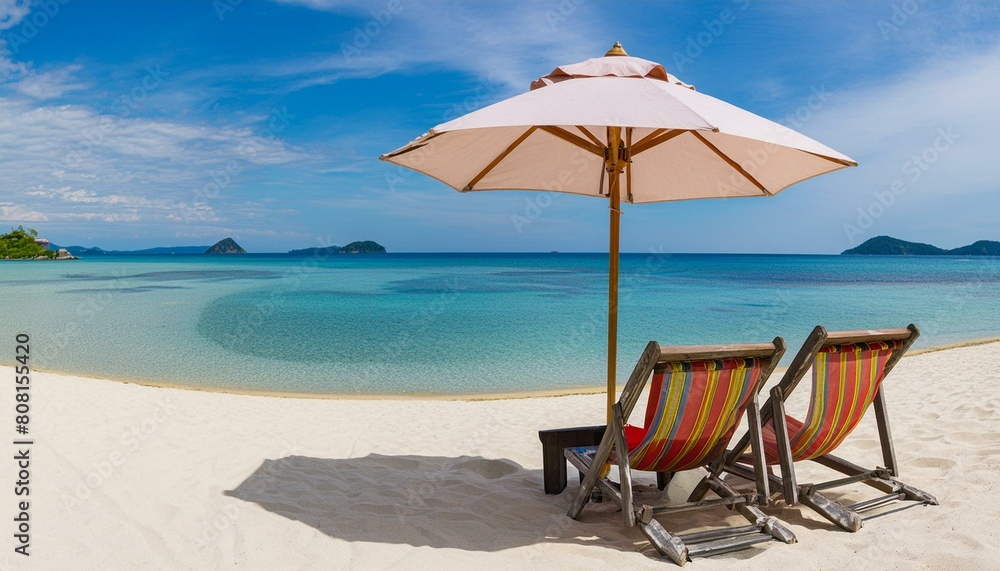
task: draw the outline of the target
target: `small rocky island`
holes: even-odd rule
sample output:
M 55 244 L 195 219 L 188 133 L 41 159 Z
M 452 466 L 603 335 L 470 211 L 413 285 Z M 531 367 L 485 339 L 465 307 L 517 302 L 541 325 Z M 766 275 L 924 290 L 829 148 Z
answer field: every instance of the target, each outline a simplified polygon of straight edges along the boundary
M 352 242 L 342 247 L 334 246 L 319 248 L 308 248 L 304 249 L 290 250 L 287 254 L 294 255 L 322 255 L 345 254 L 386 254 L 386 248 L 371 240 Z
M 50 241 L 39 237 L 35 229 L 24 229 L 22 225 L 8 233 L 0 236 L 0 259 L 7 260 L 73 260 L 77 259 L 66 250 L 61 248 L 56 251 L 52 251 L 48 248 Z
M 244 249 L 231 238 L 225 238 L 209 248 L 205 252 L 205 254 L 247 254 L 246 250 Z
M 982 240 L 969 245 L 949 250 L 944 249 L 928 244 L 909 242 L 887 236 L 880 236 L 870 239 L 858 246 L 844 251 L 841 255 L 897 255 L 950 256 L 1000 256 L 1000 242 L 996 241 Z

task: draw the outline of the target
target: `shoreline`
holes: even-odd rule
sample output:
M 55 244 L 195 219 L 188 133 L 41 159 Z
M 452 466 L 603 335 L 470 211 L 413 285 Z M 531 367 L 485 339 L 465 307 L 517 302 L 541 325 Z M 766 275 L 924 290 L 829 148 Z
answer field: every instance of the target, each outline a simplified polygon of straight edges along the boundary
M 174 383 L 145 380 L 116 378 L 49 369 L 32 369 L 32 373 L 37 372 L 97 381 L 108 381 L 121 384 L 129 384 L 153 388 L 174 389 L 196 392 L 290 399 L 319 400 L 366 400 L 447 401 L 492 401 L 602 394 L 607 390 L 604 386 L 577 387 L 573 388 L 540 390 L 449 395 L 432 393 L 409 394 L 398 393 L 362 394 L 310 393 L 222 388 L 186 385 Z M 924 348 L 908 352 L 904 358 L 954 349 L 1000 343 L 1000 337 L 987 337 L 967 341 Z M 788 367 L 777 367 L 772 375 L 772 378 L 782 373 Z M 14 367 L 14 364 L 0 363 L 0 367 Z

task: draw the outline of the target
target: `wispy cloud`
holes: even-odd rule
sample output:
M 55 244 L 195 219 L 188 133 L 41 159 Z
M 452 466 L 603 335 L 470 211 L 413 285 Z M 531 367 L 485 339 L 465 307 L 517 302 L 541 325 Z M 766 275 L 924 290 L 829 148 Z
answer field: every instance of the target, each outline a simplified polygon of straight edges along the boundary
M 74 74 L 82 68 L 78 65 L 71 65 L 53 71 L 45 72 L 23 73 L 24 78 L 16 83 L 16 89 L 19 93 L 35 99 L 52 99 L 61 97 L 67 92 L 85 89 L 87 85 L 74 79 Z
M 251 172 L 259 168 L 312 162 L 313 156 L 274 137 L 263 136 L 251 126 L 217 126 L 105 114 L 83 105 L 37 105 L 28 99 L 0 98 L 0 172 L 5 192 L 19 194 L 18 209 L 8 208 L 6 216 L 11 217 L 22 211 L 36 217 L 40 211 L 53 220 L 73 213 L 74 218 L 113 221 L 160 220 L 214 220 L 219 217 L 212 205 L 196 204 L 197 189 L 212 182 L 222 173 L 229 177 L 229 192 L 234 193 L 242 186 L 232 173 L 238 170 L 246 182 L 252 182 Z M 91 216 L 79 209 L 100 207 L 99 215 Z
M 32 222 L 45 221 L 49 219 L 45 214 L 40 212 L 31 210 L 9 202 L 0 202 L 0 220 L 23 222 Z
M 17 25 L 31 10 L 31 4 L 30 0 L 0 0 L 0 31 L 9 29 Z
M 551 2 L 534 2 L 513 7 L 502 3 L 471 3 L 454 0 L 423 2 L 402 1 L 381 4 L 356 0 L 277 0 L 284 4 L 296 4 L 323 11 L 354 16 L 358 24 L 342 35 L 336 52 L 299 57 L 288 61 L 263 63 L 257 70 L 265 76 L 286 78 L 295 89 L 356 77 L 370 77 L 400 71 L 443 69 L 463 72 L 508 86 L 512 91 L 523 91 L 546 67 L 579 60 L 582 55 L 598 55 L 608 41 L 593 25 L 595 7 L 581 1 Z M 389 6 L 399 6 L 391 13 Z
M 959 193 L 996 188 L 995 159 L 1000 122 L 1000 108 L 996 104 L 1000 91 L 1000 44 L 986 51 L 948 53 L 930 57 L 918 70 L 888 82 L 864 85 L 852 90 L 835 92 L 831 97 L 830 107 L 809 127 L 835 147 L 844 149 L 862 162 L 863 172 L 888 182 L 899 175 L 904 163 L 934 141 L 940 129 L 949 129 L 959 137 L 946 161 L 939 161 L 924 179 L 924 184 L 934 184 L 940 192 Z
M 0 201 L 0 219 L 15 222 L 60 221 L 64 223 L 110 222 L 199 227 L 210 233 L 213 226 L 247 224 L 254 218 L 229 205 L 240 203 L 242 190 L 257 183 L 261 170 L 318 163 L 318 156 L 283 140 L 274 126 L 282 112 L 279 107 L 270 115 L 239 114 L 211 119 L 200 115 L 186 118 L 165 118 L 145 103 L 160 91 L 192 90 L 191 82 L 142 63 L 135 79 L 119 82 L 121 94 L 95 87 L 94 71 L 79 64 L 47 63 L 41 66 L 19 60 L 16 49 L 23 27 L 32 21 L 32 2 L 0 0 L 0 30 L 10 30 L 0 41 Z M 119 69 L 117 78 L 130 77 Z M 51 102 L 70 99 L 70 105 Z

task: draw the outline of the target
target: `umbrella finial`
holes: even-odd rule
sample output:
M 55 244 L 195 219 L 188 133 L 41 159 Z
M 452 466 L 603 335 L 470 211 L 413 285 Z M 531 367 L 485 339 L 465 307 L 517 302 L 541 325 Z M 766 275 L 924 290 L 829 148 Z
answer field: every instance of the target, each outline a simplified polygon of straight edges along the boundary
M 628 55 L 623 48 L 621 42 L 616 42 L 613 46 L 605 55 L 605 57 L 614 56 L 628 56 Z

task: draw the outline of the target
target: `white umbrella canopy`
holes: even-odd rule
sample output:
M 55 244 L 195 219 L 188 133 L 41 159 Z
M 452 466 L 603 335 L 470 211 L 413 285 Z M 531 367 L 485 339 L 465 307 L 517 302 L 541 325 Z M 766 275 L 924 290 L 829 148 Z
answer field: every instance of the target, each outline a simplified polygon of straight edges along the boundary
M 770 195 L 806 178 L 858 164 L 848 157 L 786 127 L 694 90 L 667 73 L 662 65 L 636 57 L 610 55 L 559 68 L 532 84 L 532 90 L 437 126 L 408 145 L 380 158 L 425 173 L 460 191 L 491 190 L 546 190 L 607 197 L 608 187 L 599 183 L 605 171 L 604 151 L 609 141 L 608 127 L 621 127 L 623 139 L 630 137 L 631 185 L 626 185 L 622 199 L 634 203 L 725 197 Z
M 852 159 L 796 131 L 697 91 L 670 75 L 661 64 L 627 55 L 617 43 L 605 56 L 561 67 L 532 83 L 530 91 L 439 125 L 406 146 L 379 158 L 424 173 L 461 192 L 493 190 L 535 190 L 561 192 L 609 198 L 611 212 L 608 367 L 609 411 L 614 398 L 617 330 L 617 277 L 620 201 L 639 203 L 725 197 L 770 196 L 797 182 L 856 164 Z

